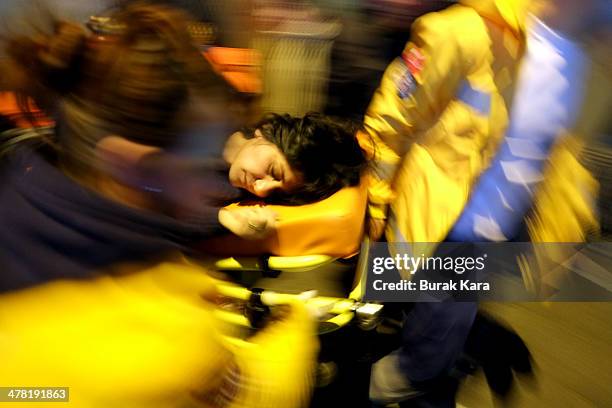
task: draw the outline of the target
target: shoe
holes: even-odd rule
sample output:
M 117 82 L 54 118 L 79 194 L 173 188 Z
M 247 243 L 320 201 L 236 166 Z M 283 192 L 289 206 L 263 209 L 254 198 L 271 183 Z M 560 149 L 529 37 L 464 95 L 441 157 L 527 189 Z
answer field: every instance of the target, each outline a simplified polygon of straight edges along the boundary
M 514 378 L 510 366 L 505 364 L 499 364 L 488 362 L 483 364 L 482 366 L 487 383 L 492 391 L 500 397 L 506 397 L 512 388 Z
M 502 397 L 506 396 L 512 388 L 514 378 L 513 371 L 522 374 L 531 374 L 533 371 L 531 354 L 520 336 L 510 329 L 505 327 L 491 318 L 479 312 L 476 318 L 465 347 L 466 354 L 479 363 L 483 369 L 488 384 L 492 391 Z

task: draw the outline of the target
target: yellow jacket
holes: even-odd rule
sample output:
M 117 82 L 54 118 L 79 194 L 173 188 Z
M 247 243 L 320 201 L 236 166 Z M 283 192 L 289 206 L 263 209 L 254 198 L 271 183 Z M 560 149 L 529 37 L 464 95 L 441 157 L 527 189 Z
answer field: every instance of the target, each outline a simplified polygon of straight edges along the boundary
M 385 218 L 385 204 L 391 203 L 386 232 L 388 242 L 439 242 L 445 238 L 466 205 L 472 186 L 495 154 L 508 124 L 508 112 L 521 59 L 525 49 L 525 27 L 528 2 L 519 0 L 465 0 L 445 10 L 423 16 L 414 23 L 411 38 L 401 58 L 396 59 L 387 69 L 365 117 L 365 129 L 373 140 L 375 162 L 372 186 L 370 190 L 370 217 Z M 579 143 L 567 136 L 554 149 L 542 184 L 536 194 L 532 213 L 527 222 L 533 241 L 574 242 L 584 240 L 586 230 L 594 228 L 596 223 L 591 204 L 596 184 L 589 174 L 576 160 Z
M 152 265 L 125 265 L 117 268 L 115 277 L 102 276 L 95 280 L 73 281 L 58 281 L 0 295 L 0 385 L 7 387 L 69 387 L 69 402 L 56 404 L 63 407 L 94 408 L 122 407 L 129 408 L 208 407 L 244 408 L 249 407 L 299 407 L 307 405 L 312 385 L 312 376 L 318 347 L 314 323 L 301 303 L 292 305 L 287 317 L 263 330 L 242 347 L 227 342 L 220 324 L 216 323 L 210 305 L 201 297 L 214 291 L 212 282 L 202 270 L 179 259 Z M 18 406 L 48 406 L 45 402 L 25 402 Z

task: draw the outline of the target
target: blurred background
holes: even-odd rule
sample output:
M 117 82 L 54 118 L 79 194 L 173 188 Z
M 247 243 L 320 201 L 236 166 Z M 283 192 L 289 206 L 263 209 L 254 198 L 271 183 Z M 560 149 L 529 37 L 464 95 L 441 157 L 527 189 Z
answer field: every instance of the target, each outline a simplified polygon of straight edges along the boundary
M 219 65 L 231 65 L 227 74 L 244 96 L 243 107 L 254 119 L 265 112 L 285 112 L 295 115 L 302 115 L 310 111 L 319 111 L 356 120 L 361 119 L 387 65 L 400 54 L 410 35 L 410 25 L 418 16 L 450 6 L 453 1 L 399 0 L 170 0 L 162 2 L 185 9 L 199 22 L 191 30 L 204 51 L 214 46 L 243 49 L 241 53 L 220 56 Z M 512 326 L 520 333 L 533 354 L 536 368 L 535 379 L 521 382 L 510 399 L 503 402 L 493 399 L 482 375 L 468 378 L 459 395 L 458 404 L 468 407 L 514 406 L 603 407 L 612 405 L 612 370 L 610 366 L 612 355 L 612 303 L 548 303 L 498 304 L 485 304 L 485 310 Z M 599 203 L 603 239 L 612 240 L 612 123 L 606 133 L 589 142 L 582 159 L 601 184 Z M 102 16 L 117 3 L 110 0 L 48 0 L 47 4 L 63 16 L 86 23 L 92 16 Z M 23 10 L 23 0 L 1 0 L 0 17 L 3 24 Z

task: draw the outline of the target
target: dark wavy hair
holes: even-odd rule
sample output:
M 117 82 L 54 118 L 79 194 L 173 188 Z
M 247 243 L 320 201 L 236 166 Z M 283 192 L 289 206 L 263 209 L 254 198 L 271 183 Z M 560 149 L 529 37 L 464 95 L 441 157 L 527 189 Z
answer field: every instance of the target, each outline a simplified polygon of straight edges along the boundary
M 355 123 L 312 112 L 298 118 L 287 114 L 269 114 L 245 133 L 250 138 L 258 128 L 264 137 L 278 147 L 285 156 L 290 167 L 302 174 L 303 184 L 293 192 L 289 193 L 279 191 L 272 194 L 267 200 L 278 203 L 296 205 L 314 202 L 328 197 L 344 187 L 355 186 L 359 184 L 362 173 L 367 166 L 368 161 L 356 138 L 358 127 Z

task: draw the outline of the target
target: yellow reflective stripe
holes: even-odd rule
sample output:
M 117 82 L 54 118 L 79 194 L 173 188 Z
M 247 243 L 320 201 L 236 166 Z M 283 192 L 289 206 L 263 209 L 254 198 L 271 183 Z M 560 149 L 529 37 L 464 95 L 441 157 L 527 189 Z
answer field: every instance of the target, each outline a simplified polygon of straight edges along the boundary
M 274 270 L 280 270 L 288 272 L 296 272 L 324 265 L 335 260 L 333 257 L 325 255 L 304 255 L 306 256 L 283 257 L 271 256 L 268 261 L 268 268 Z
M 240 314 L 235 313 L 217 309 L 213 312 L 215 317 L 221 321 L 227 323 L 244 327 L 250 327 L 249 320 L 244 316 Z
M 241 257 L 237 258 L 232 257 L 221 259 L 215 262 L 215 268 L 219 270 L 262 270 L 263 266 L 259 258 L 255 257 Z
M 250 290 L 240 286 L 236 286 L 222 283 L 217 283 L 216 288 L 217 291 L 220 295 L 246 301 L 250 298 L 251 294 Z
M 351 322 L 354 316 L 354 312 L 350 311 L 351 312 L 345 312 L 327 320 L 328 323 L 332 323 L 337 325 L 340 327 L 342 327 L 346 325 Z
M 368 213 L 371 218 L 380 219 L 386 219 L 387 215 L 387 206 L 385 205 L 380 205 L 369 204 L 368 207 Z

